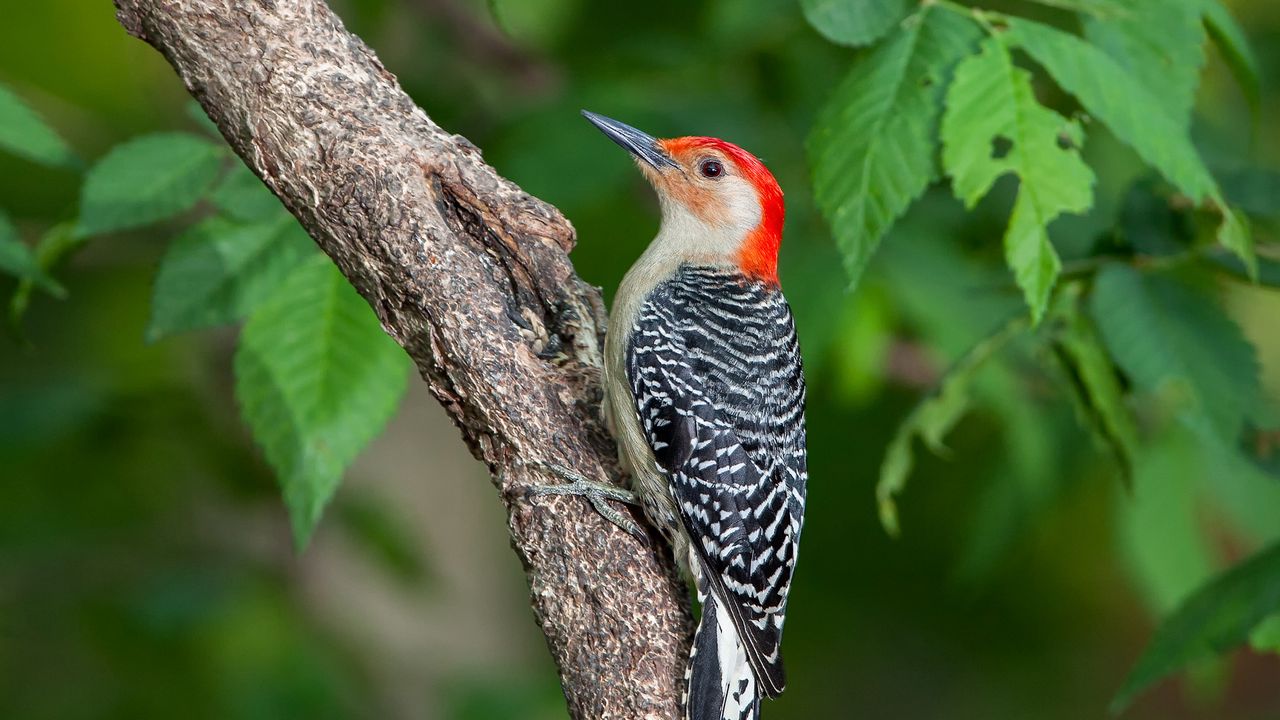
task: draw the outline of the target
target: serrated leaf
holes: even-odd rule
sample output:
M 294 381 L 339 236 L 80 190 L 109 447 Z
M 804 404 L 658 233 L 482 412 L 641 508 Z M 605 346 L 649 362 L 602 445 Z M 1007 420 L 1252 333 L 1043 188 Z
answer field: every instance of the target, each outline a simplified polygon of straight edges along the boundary
M 1199 589 L 1165 621 L 1118 693 L 1111 707 L 1113 713 L 1120 713 L 1137 694 L 1156 681 L 1194 661 L 1233 649 L 1243 643 L 1252 631 L 1269 616 L 1280 611 L 1280 544 L 1268 548 Z
M 347 467 L 380 431 L 395 410 L 404 391 L 409 363 L 406 354 L 383 332 L 374 313 L 326 256 L 316 256 L 297 267 L 245 324 L 235 355 L 236 395 L 244 418 L 279 478 L 298 547 L 305 546 L 326 504 L 332 497 Z
M 133 228 L 170 218 L 193 207 L 217 178 L 224 155 L 222 147 L 194 135 L 179 133 L 165 133 L 140 137 L 116 146 L 88 172 L 81 194 L 79 231 L 84 234 L 95 234 Z
M 1250 634 L 1249 641 L 1250 645 L 1256 652 L 1280 654 L 1280 612 L 1270 616 L 1257 625 Z
M 1035 98 L 1029 72 L 1015 66 L 1007 48 L 998 37 L 991 37 L 982 43 L 981 52 L 960 63 L 948 93 L 942 122 L 943 166 L 952 178 L 956 196 L 972 208 L 1002 175 L 1012 173 L 1019 178 L 1019 190 L 1004 241 L 1006 260 L 1024 294 L 1035 323 L 1042 319 L 1061 264 L 1048 236 L 1047 226 L 1062 213 L 1081 213 L 1092 205 L 1094 175 L 1078 154 L 1084 135 L 1079 125 L 1040 105 Z
M 302 260 L 318 252 L 308 236 L 293 217 L 279 212 L 274 220 L 242 225 L 215 216 L 190 228 L 171 243 L 161 264 L 153 288 L 152 311 L 146 337 L 150 343 L 172 333 L 199 329 L 229 323 L 245 317 L 272 294 L 279 285 Z
M 1171 383 L 1185 383 L 1192 395 L 1196 416 L 1206 418 L 1217 436 L 1232 446 L 1239 435 L 1246 415 L 1253 409 L 1259 390 L 1258 367 L 1253 348 L 1236 324 L 1219 308 L 1212 298 L 1197 293 L 1175 279 L 1160 275 L 1145 275 L 1127 266 L 1112 263 L 1098 273 L 1089 309 L 1114 360 L 1139 387 L 1152 392 Z
M 981 33 L 971 21 L 941 9 L 924 7 L 919 15 L 855 66 L 823 110 L 807 142 L 813 168 L 816 201 L 833 229 L 852 282 L 856 284 L 885 233 L 937 175 L 937 128 L 943 96 L 950 69 L 969 52 Z
M 1260 77 L 1256 59 L 1247 38 L 1229 11 L 1220 0 L 1200 0 L 1205 22 L 1211 36 L 1223 55 L 1236 80 L 1241 86 L 1248 101 L 1256 116 L 1261 102 Z
M 80 161 L 65 141 L 42 120 L 40 116 L 4 85 L 0 85 L 0 148 L 40 164 L 52 167 L 75 168 L 79 166 Z
M 210 195 L 211 202 L 220 210 L 231 218 L 247 222 L 265 221 L 283 215 L 285 211 L 281 203 L 259 178 L 243 163 L 237 162 L 218 183 Z
M 1228 242 L 1251 271 L 1256 265 L 1251 239 L 1247 233 L 1241 234 L 1240 227 L 1222 199 L 1217 185 L 1191 142 L 1187 128 L 1165 110 L 1166 104 L 1106 53 L 1077 37 L 1042 24 L 1008 16 L 1008 39 L 1022 48 L 1050 73 L 1061 87 L 1075 96 L 1092 115 L 1104 122 L 1119 139 L 1133 148 L 1139 156 L 1197 204 L 1211 198 L 1224 211 L 1219 241 Z
M 22 280 L 28 281 L 55 296 L 63 298 L 66 294 L 65 289 L 44 271 L 29 248 L 22 240 L 17 230 L 4 212 L 0 210 L 0 271 Z
M 1201 19 L 1200 0 L 1131 0 L 1124 16 L 1103 19 L 1086 18 L 1084 22 L 1084 38 L 1108 54 L 1138 82 L 1149 88 L 1160 88 L 1152 96 L 1162 103 L 1162 112 L 1185 128 L 1189 127 L 1194 100 L 1205 58 L 1205 26 Z
M 1051 27 L 1024 19 L 1009 17 L 1008 22 L 1008 37 L 1042 65 L 1062 88 L 1076 96 L 1088 111 L 1107 125 L 1119 139 L 1134 148 L 1145 161 L 1158 170 L 1184 194 L 1199 203 L 1215 192 L 1214 181 L 1191 143 L 1186 129 L 1163 110 L 1166 105 L 1105 52 L 1074 36 Z
M 895 25 L 906 17 L 911 7 L 909 0 L 799 0 L 804 15 L 811 25 L 830 41 L 839 44 L 854 46 L 870 44 L 886 34 Z
M 1079 285 L 1073 285 L 1064 290 L 1064 307 L 1058 312 L 1060 326 L 1054 337 L 1054 345 L 1069 371 L 1073 391 L 1078 398 L 1086 420 L 1115 456 L 1126 478 L 1131 478 L 1139 448 L 1138 432 L 1132 414 L 1124 402 L 1124 392 L 1111 361 L 1094 326 L 1079 303 Z
M 998 331 L 972 347 L 943 377 L 934 391 L 917 405 L 899 427 L 888 447 L 881 468 L 876 490 L 881 524 L 890 535 L 897 536 L 900 531 L 895 498 L 904 490 L 913 465 L 913 441 L 919 437 L 929 449 L 936 453 L 946 451 L 942 441 L 967 410 L 970 403 L 970 389 L 979 371 L 1006 342 L 1026 326 L 1019 318 L 1007 323 Z

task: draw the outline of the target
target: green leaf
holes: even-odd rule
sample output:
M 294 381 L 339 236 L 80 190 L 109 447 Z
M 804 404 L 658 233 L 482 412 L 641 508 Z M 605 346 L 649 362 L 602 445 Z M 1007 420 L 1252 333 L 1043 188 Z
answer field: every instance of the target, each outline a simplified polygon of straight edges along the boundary
M 943 165 L 952 178 L 956 196 L 972 208 L 1002 175 L 1013 173 L 1020 179 L 1019 190 L 1004 241 L 1006 260 L 1024 294 L 1035 323 L 1042 319 L 1061 264 L 1048 236 L 1047 226 L 1062 213 L 1082 213 L 1092 205 L 1094 175 L 1078 154 L 1084 135 L 1079 125 L 1038 104 L 1034 96 L 1030 73 L 1014 65 L 1008 49 L 998 37 L 989 37 L 982 45 L 981 52 L 960 63 L 947 96 L 947 107 L 942 121 Z
M 1141 157 L 1197 204 L 1216 192 L 1214 181 L 1191 142 L 1183 124 L 1165 112 L 1166 104 L 1105 52 L 1072 35 L 1033 21 L 1009 17 L 1007 35 L 1048 71 L 1062 88 L 1076 96 L 1088 111 L 1107 125 L 1119 139 L 1134 148 Z
M 1224 197 L 1233 205 L 1253 216 L 1270 219 L 1280 219 L 1280 171 L 1261 167 L 1246 167 L 1223 173 L 1220 177 Z
M 876 490 L 881 524 L 890 535 L 897 536 L 900 531 L 895 498 L 904 490 L 913 465 L 913 440 L 919 437 L 928 448 L 936 453 L 944 452 L 943 439 L 969 408 L 971 387 L 978 372 L 1008 340 L 1024 329 L 1025 323 L 1019 318 L 1006 323 L 1000 330 L 984 339 L 968 351 L 943 377 L 935 391 L 919 403 L 899 427 L 886 452 Z
M 1125 265 L 1113 264 L 1104 267 L 1097 276 L 1090 311 L 1114 360 L 1139 387 L 1152 392 L 1174 383 L 1185 384 L 1191 395 L 1193 417 L 1204 417 L 1218 437 L 1232 446 L 1240 433 L 1246 416 L 1253 408 L 1259 392 L 1259 370 L 1254 350 L 1237 325 L 1209 297 L 1197 293 L 1183 283 L 1164 275 L 1145 275 Z
M 1137 455 L 1131 494 L 1117 502 L 1117 526 L 1120 549 L 1128 569 L 1153 617 L 1164 617 L 1212 576 L 1215 562 L 1201 522 L 1201 515 L 1206 499 L 1202 492 L 1203 480 L 1211 470 L 1211 461 L 1192 432 L 1175 424 L 1159 434 Z
M 162 262 L 154 284 L 151 317 L 147 332 L 147 341 L 152 342 L 170 334 L 229 323 L 245 317 L 268 297 L 303 259 L 317 252 L 309 237 L 292 216 L 278 211 L 274 219 L 252 224 L 239 224 L 216 216 L 193 226 L 172 242 Z
M 1256 115 L 1259 109 L 1261 100 L 1260 77 L 1256 59 L 1245 35 L 1227 8 L 1218 0 L 1200 0 L 1205 22 L 1211 36 L 1223 55 L 1236 80 L 1241 86 L 1247 100 Z
M 1205 28 L 1201 19 L 1200 0 L 1130 0 L 1130 6 L 1123 16 L 1104 19 L 1086 18 L 1084 24 L 1085 38 L 1108 54 L 1138 82 L 1149 88 L 1160 88 L 1152 96 L 1162 103 L 1162 112 L 1185 128 L 1189 127 L 1195 96 L 1204 62 Z
M 1251 633 L 1249 638 L 1250 646 L 1259 653 L 1273 653 L 1280 654 L 1280 612 L 1270 616 L 1257 625 Z
M 21 239 L 18 232 L 4 212 L 0 210 L 0 272 L 6 273 L 22 280 L 30 281 L 56 297 L 65 297 L 66 293 L 65 289 L 46 273 L 37 261 L 31 250 Z
M 1263 551 L 1199 589 L 1165 621 L 1120 690 L 1111 707 L 1113 714 L 1122 711 L 1137 694 L 1154 682 L 1194 661 L 1233 649 L 1243 643 L 1252 631 L 1270 615 L 1280 611 L 1280 543 Z
M 1239 219 L 1227 208 L 1215 181 L 1192 144 L 1185 124 L 1167 113 L 1168 105 L 1106 53 L 1081 39 L 1048 26 L 1023 19 L 1009 17 L 1007 36 L 1040 63 L 1064 89 L 1076 96 L 1090 113 L 1103 121 L 1119 139 L 1130 146 L 1149 164 L 1198 205 L 1208 198 L 1223 210 L 1223 221 L 1219 231 L 1219 241 L 1238 255 L 1252 274 L 1256 265 L 1251 237 Z
M 1128 7 L 1123 0 L 1032 0 L 1042 5 L 1079 12 L 1084 14 L 1102 18 L 1124 18 L 1128 13 Z
M 1256 274 L 1251 276 L 1249 270 L 1237 256 L 1229 256 L 1224 253 L 1212 253 L 1207 256 L 1212 263 L 1231 275 L 1263 285 L 1274 288 L 1280 288 L 1280 261 L 1262 257 L 1257 258 Z
M 137 227 L 170 218 L 193 207 L 217 178 L 225 154 L 221 147 L 197 136 L 180 133 L 167 133 L 140 137 L 117 146 L 89 171 L 81 195 L 79 231 L 85 234 L 95 234 Z
M 71 222 L 63 222 L 47 230 L 37 242 L 34 251 L 35 262 L 44 273 L 48 274 L 71 253 L 85 244 L 87 238 L 75 232 L 75 224 Z M 20 331 L 22 320 L 30 304 L 30 300 L 37 285 L 37 281 L 30 278 L 23 278 L 19 283 L 10 300 L 9 311 L 10 327 Z
M 1131 477 L 1139 447 L 1138 433 L 1132 414 L 1125 404 L 1123 390 L 1111 361 L 1093 324 L 1080 306 L 1080 285 L 1074 284 L 1063 290 L 1064 306 L 1058 313 L 1060 326 L 1054 337 L 1054 346 L 1063 362 L 1068 369 L 1073 391 L 1080 401 L 1079 406 L 1083 411 L 1084 419 L 1115 456 L 1126 478 Z
M 1251 229 L 1247 218 L 1223 204 L 1220 208 L 1223 218 L 1218 228 L 1216 237 L 1219 244 L 1227 250 L 1232 252 L 1243 263 L 1246 274 L 1251 280 L 1257 281 L 1259 272 L 1259 262 L 1254 251 L 1254 244 Z
M 817 203 L 833 229 L 852 282 L 856 284 L 885 233 L 937 175 L 937 127 L 949 69 L 969 52 L 981 33 L 971 21 L 941 9 L 925 7 L 917 17 L 854 66 L 818 119 L 808 141 Z
M 249 222 L 264 221 L 283 215 L 285 211 L 279 200 L 253 172 L 242 163 L 237 162 L 233 168 L 225 175 L 211 193 L 210 200 L 220 210 L 233 219 Z
M 52 167 L 79 168 L 80 161 L 63 139 L 45 124 L 38 114 L 27 106 L 16 94 L 0 84 L 0 148 L 40 164 Z
M 383 332 L 373 312 L 327 257 L 316 256 L 295 269 L 263 306 L 255 310 L 244 327 L 235 356 L 236 394 L 243 416 L 279 479 L 298 547 L 305 547 L 326 504 L 332 497 L 346 468 L 380 431 L 395 410 L 404 391 L 409 363 L 403 351 Z
M 870 44 L 884 35 L 895 25 L 906 17 L 911 7 L 909 0 L 799 0 L 804 15 L 811 25 L 830 41 L 841 45 L 858 46 Z

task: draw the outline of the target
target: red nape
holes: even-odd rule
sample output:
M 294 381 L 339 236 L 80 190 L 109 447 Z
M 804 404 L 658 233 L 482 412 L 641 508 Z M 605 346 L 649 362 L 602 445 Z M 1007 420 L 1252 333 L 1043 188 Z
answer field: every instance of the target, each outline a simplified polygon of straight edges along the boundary
M 746 178 L 756 189 L 762 212 L 760 223 L 748 234 L 738 254 L 738 263 L 743 272 L 766 282 L 778 284 L 777 259 L 784 224 L 785 208 L 782 190 L 773 175 L 757 157 L 734 144 L 716 138 L 706 137 L 686 137 L 665 141 L 680 148 L 710 147 L 723 152 L 738 168 Z

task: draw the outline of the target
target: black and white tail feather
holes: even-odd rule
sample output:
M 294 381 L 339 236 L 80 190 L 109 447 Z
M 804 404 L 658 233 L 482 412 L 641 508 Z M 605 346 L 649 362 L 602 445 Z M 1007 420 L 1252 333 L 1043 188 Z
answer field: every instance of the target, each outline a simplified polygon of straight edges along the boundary
M 685 671 L 682 705 L 685 720 L 760 720 L 760 696 L 754 673 L 751 668 L 746 651 L 732 623 L 714 595 L 706 592 L 704 583 L 699 581 L 698 598 L 702 608 L 702 614 Z

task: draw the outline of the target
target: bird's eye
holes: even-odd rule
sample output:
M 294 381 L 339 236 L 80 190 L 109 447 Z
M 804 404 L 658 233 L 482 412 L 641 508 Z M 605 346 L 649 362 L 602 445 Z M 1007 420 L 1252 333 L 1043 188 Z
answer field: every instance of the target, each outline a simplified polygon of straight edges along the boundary
M 699 168 L 701 175 L 707 178 L 718 178 L 724 174 L 724 168 L 721 162 L 713 159 L 706 159 L 701 162 Z

